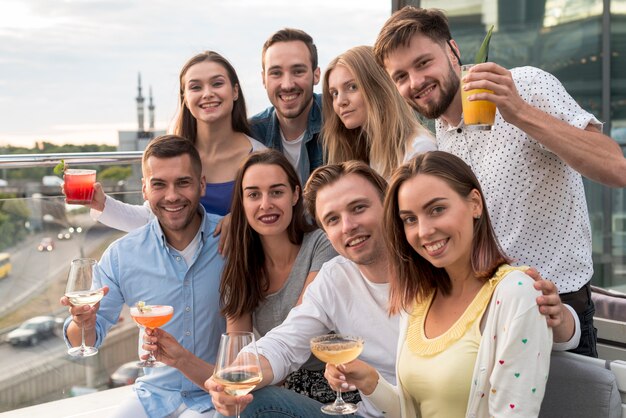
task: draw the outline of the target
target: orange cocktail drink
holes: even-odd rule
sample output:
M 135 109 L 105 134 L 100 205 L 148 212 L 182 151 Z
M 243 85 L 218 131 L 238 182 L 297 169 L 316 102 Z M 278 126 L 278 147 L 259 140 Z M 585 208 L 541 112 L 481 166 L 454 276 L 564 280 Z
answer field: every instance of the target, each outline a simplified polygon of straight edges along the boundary
M 133 320 L 142 328 L 142 333 L 145 332 L 144 328 L 158 328 L 166 324 L 173 316 L 174 310 L 172 306 L 164 305 L 147 305 L 141 300 L 137 305 L 130 308 L 130 313 Z M 141 367 L 146 367 L 150 368 L 157 367 L 162 367 L 166 365 L 156 360 L 152 351 L 150 351 L 150 356 L 146 359 L 136 364 Z
M 164 325 L 172 318 L 174 311 L 172 306 L 160 305 L 146 305 L 140 309 L 141 308 L 131 306 L 130 313 L 134 321 L 139 325 L 148 328 L 158 328 Z
M 91 203 L 93 197 L 94 191 L 93 185 L 96 180 L 96 170 L 68 169 L 64 173 L 64 190 L 66 197 L 66 202 L 70 204 L 87 204 Z
M 464 124 L 468 129 L 479 130 L 490 130 L 495 121 L 496 107 L 495 103 L 485 100 L 468 101 L 468 97 L 478 93 L 493 93 L 493 91 L 485 89 L 474 89 L 465 91 L 462 83 L 461 90 L 463 116 Z M 474 64 L 470 64 L 461 66 L 462 73 L 460 77 L 464 77 L 468 71 Z

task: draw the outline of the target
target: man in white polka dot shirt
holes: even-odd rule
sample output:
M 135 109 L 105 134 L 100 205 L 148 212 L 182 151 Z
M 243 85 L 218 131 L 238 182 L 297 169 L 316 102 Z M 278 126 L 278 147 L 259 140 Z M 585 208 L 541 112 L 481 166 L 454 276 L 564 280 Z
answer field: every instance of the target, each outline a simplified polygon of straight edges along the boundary
M 456 154 L 470 165 L 481 182 L 497 236 L 506 253 L 522 264 L 533 266 L 556 284 L 563 302 L 571 306 L 570 310 L 561 309 L 562 320 L 572 323 L 571 308 L 579 315 L 581 336 L 580 344 L 575 351 L 597 357 L 595 329 L 593 325 L 594 306 L 590 298 L 589 283 L 593 273 L 590 226 L 581 174 L 595 181 L 614 187 L 626 187 L 626 160 L 616 142 L 601 133 L 601 123 L 592 115 L 580 108 L 555 77 L 537 68 L 525 67 L 508 70 L 494 63 L 476 65 L 465 78 L 467 89 L 484 88 L 494 92 L 474 94 L 474 100 L 490 100 L 497 105 L 496 119 L 491 131 L 468 131 L 463 124 L 460 88 L 460 52 L 451 35 L 445 15 L 439 10 L 406 7 L 393 15 L 384 25 L 375 44 L 376 57 L 390 75 L 400 92 L 420 114 L 435 120 L 438 149 Z

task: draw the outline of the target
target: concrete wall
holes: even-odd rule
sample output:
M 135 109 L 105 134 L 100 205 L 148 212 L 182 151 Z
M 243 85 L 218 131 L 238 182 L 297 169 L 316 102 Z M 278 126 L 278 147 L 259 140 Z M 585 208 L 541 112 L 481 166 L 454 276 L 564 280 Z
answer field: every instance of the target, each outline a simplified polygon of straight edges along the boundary
M 0 411 L 5 411 L 52 400 L 61 398 L 58 394 L 62 393 L 67 397 L 72 386 L 81 386 L 98 387 L 106 384 L 109 375 L 120 365 L 126 362 L 138 359 L 137 348 L 138 327 L 131 323 L 121 325 L 110 332 L 97 355 L 83 359 L 75 360 L 65 353 L 53 354 L 42 353 L 40 361 L 32 364 L 28 368 L 11 370 L 9 375 L 4 371 L 0 377 Z

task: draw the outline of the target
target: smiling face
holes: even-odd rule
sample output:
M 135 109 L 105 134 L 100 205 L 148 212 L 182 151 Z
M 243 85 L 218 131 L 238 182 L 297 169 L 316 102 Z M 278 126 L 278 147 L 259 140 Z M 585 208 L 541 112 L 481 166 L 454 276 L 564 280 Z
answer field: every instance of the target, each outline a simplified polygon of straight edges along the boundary
M 234 102 L 238 97 L 238 86 L 233 86 L 224 67 L 216 62 L 207 61 L 203 61 L 189 67 L 182 79 L 184 92 L 184 100 L 185 104 L 195 119 L 199 122 L 211 123 L 218 120 L 231 118 Z
M 363 126 L 367 119 L 367 112 L 366 103 L 362 93 L 359 89 L 353 75 L 348 68 L 342 65 L 337 65 L 330 73 L 328 77 L 328 93 L 332 98 L 333 109 L 347 129 L 355 129 Z
M 187 236 L 190 240 L 195 236 L 200 220 L 198 210 L 199 198 L 205 194 L 205 183 L 197 171 L 194 171 L 189 155 L 184 154 L 179 156 L 170 158 L 159 158 L 152 156 L 147 159 L 143 166 L 142 188 L 143 196 L 149 203 L 152 211 L 158 219 L 162 229 L 169 241 L 175 236 L 177 240 Z
M 315 202 L 316 213 L 319 221 L 336 251 L 341 255 L 359 265 L 372 265 L 377 262 L 386 260 L 382 231 L 383 207 L 379 193 L 373 185 L 363 177 L 357 174 L 347 174 L 336 181 L 323 187 L 318 190 Z
M 276 42 L 267 49 L 263 58 L 264 69 L 263 74 L 263 83 L 267 91 L 268 97 L 279 116 L 286 119 L 300 118 L 312 103 L 313 95 L 313 87 L 319 82 L 320 68 L 313 69 L 310 52 L 305 43 L 301 41 Z
M 247 169 L 242 180 L 243 205 L 246 218 L 250 226 L 261 236 L 267 236 L 285 234 L 292 220 L 294 207 L 298 200 L 300 192 L 298 186 L 295 191 L 291 187 L 286 173 L 280 166 L 271 164 L 256 164 Z
M 398 200 L 399 214 L 404 226 L 405 235 L 408 243 L 417 253 L 436 267 L 445 268 L 449 275 L 465 275 L 472 271 L 470 258 L 474 234 L 474 219 L 482 214 L 482 201 L 477 190 L 473 189 L 468 197 L 461 196 L 439 177 L 426 174 L 419 174 L 403 182 L 398 191 Z
M 444 115 L 459 93 L 460 80 L 457 71 L 452 62 L 458 63 L 450 47 L 446 44 L 442 45 L 421 34 L 416 34 L 411 39 L 408 46 L 401 46 L 388 54 L 384 61 L 385 69 L 391 77 L 402 96 L 421 114 L 427 118 L 434 119 Z M 460 94 L 458 99 L 460 103 Z

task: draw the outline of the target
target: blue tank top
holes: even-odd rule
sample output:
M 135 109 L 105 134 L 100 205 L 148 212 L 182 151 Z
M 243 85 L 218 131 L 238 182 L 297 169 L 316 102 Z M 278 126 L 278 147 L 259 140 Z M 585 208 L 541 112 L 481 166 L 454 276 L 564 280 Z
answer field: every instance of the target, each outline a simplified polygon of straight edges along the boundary
M 230 208 L 234 186 L 234 181 L 222 183 L 207 183 L 205 196 L 201 197 L 200 202 L 208 213 L 216 214 L 222 216 L 226 215 L 230 212 Z

